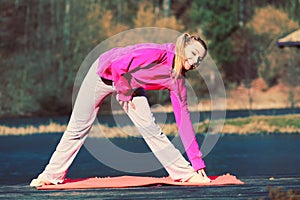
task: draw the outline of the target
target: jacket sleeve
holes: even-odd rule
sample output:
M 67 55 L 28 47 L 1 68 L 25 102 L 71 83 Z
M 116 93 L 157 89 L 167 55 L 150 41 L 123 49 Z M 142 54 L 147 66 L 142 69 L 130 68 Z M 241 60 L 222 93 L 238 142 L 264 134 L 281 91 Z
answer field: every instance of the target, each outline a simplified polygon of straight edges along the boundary
M 187 92 L 185 84 L 185 80 L 184 77 L 179 77 L 175 82 L 172 89 L 170 91 L 170 96 L 172 104 L 174 111 L 176 121 L 180 137 L 185 148 L 186 153 L 194 169 L 197 170 L 205 168 L 205 164 L 202 158 L 202 154 L 199 147 L 195 134 L 189 112 L 188 108 L 187 97 Z

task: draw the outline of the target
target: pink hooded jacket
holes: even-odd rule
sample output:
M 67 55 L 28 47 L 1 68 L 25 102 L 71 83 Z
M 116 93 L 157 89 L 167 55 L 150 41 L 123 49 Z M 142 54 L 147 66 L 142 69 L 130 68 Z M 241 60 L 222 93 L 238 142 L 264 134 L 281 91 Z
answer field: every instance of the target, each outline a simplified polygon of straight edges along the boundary
M 198 170 L 206 167 L 205 166 L 195 135 L 188 109 L 187 98 L 187 94 L 184 76 L 181 76 L 176 79 L 172 77 L 172 68 L 175 55 L 175 45 L 171 43 L 161 44 L 147 43 L 112 49 L 102 54 L 99 58 L 99 63 L 97 73 L 100 77 L 113 81 L 120 100 L 124 101 L 128 101 L 132 99 L 132 93 L 138 88 L 142 88 L 146 90 L 159 90 L 168 89 L 170 92 L 170 96 L 179 133 L 189 159 L 194 169 Z

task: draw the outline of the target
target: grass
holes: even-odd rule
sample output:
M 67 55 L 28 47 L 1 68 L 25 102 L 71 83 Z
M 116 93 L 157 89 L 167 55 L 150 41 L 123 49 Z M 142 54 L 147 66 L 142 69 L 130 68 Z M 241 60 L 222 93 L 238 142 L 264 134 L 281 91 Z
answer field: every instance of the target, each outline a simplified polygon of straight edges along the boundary
M 231 119 L 226 120 L 223 130 L 223 133 L 237 133 L 242 134 L 265 133 L 300 133 L 300 117 L 299 113 L 294 115 L 271 116 L 253 116 L 245 118 L 241 118 Z
M 275 133 L 300 133 L 300 114 L 296 114 L 292 115 L 270 116 L 253 116 L 245 118 L 226 119 L 224 124 L 222 134 L 255 134 L 266 133 L 270 134 Z M 23 127 L 14 127 L 0 126 L 0 135 L 23 135 L 43 133 L 63 133 L 66 129 L 66 125 L 57 124 L 53 122 L 47 125 L 40 125 L 36 127 L 31 125 Z M 126 126 L 122 128 L 116 127 L 110 127 L 103 125 L 98 125 L 97 127 L 93 127 L 91 131 L 90 135 L 97 137 L 107 137 L 111 138 L 116 137 L 124 137 L 139 136 L 139 134 L 135 127 L 131 126 Z M 177 130 L 177 126 L 174 122 L 174 124 L 160 124 L 163 130 L 166 135 L 176 135 L 178 131 Z M 196 131 L 199 134 L 208 132 L 209 126 L 211 122 L 208 120 L 193 125 Z M 218 123 L 218 121 L 215 121 L 211 123 Z
M 228 125 L 237 126 L 242 126 L 246 125 L 250 123 L 252 123 L 252 118 L 250 117 L 246 118 L 242 118 L 230 119 L 226 120 L 226 124 Z
M 288 125 L 289 126 L 294 127 L 299 129 L 300 127 L 300 116 L 289 116 L 285 118 L 277 118 L 269 119 L 265 119 L 266 122 L 270 123 L 270 125 L 282 127 L 284 127 Z

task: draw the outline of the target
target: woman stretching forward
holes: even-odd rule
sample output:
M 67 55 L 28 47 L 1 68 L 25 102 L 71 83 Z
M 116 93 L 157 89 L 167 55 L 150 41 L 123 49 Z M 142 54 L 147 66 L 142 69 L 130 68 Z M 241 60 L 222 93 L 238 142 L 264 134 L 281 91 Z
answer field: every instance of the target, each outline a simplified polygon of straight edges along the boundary
M 102 54 L 92 65 L 82 84 L 75 102 L 69 123 L 57 147 L 44 171 L 39 175 L 37 179 L 33 179 L 30 185 L 35 187 L 45 184 L 55 184 L 62 183 L 66 177 L 67 171 L 84 142 L 91 127 L 96 117 L 101 104 L 105 98 L 112 93 L 116 94 L 118 101 L 125 110 L 152 151 L 164 167 L 172 179 L 176 181 L 204 183 L 211 181 L 204 172 L 205 166 L 195 135 L 187 105 L 187 95 L 185 83 L 185 73 L 199 66 L 201 62 L 207 54 L 207 48 L 203 40 L 197 37 L 185 33 L 178 37 L 175 45 L 171 43 L 162 44 L 146 43 L 130 46 L 112 49 Z M 163 133 L 160 127 L 156 124 L 148 103 L 147 99 L 144 94 L 144 90 L 162 90 L 165 89 L 169 90 L 172 104 L 174 111 L 180 137 L 192 166 L 184 158 Z

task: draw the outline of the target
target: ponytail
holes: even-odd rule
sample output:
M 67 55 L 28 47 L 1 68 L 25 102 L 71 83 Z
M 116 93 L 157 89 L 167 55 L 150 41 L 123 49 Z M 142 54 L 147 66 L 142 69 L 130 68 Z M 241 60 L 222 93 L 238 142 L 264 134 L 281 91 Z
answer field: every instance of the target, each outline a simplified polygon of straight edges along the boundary
M 178 78 L 179 76 L 182 72 L 182 66 L 184 65 L 185 59 L 185 53 L 184 49 L 190 37 L 191 36 L 187 33 L 185 33 L 183 34 L 177 38 L 176 42 L 175 55 L 174 66 L 173 73 L 173 77 Z

